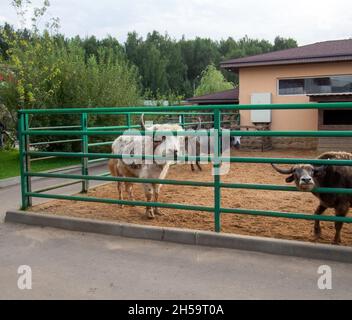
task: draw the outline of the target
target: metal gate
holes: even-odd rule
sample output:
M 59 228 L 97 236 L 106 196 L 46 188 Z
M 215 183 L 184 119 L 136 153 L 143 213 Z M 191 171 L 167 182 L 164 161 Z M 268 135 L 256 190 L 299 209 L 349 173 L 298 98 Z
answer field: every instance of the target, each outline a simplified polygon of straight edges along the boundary
M 292 158 L 242 157 L 224 157 L 219 153 L 222 133 L 222 114 L 238 110 L 317 109 L 352 108 L 352 103 L 327 103 L 321 104 L 310 103 L 306 104 L 239 105 L 177 106 L 161 107 L 159 112 L 157 107 L 80 108 L 19 110 L 18 114 L 19 120 L 20 159 L 22 204 L 22 210 L 31 206 L 33 197 L 106 203 L 179 209 L 208 212 L 214 216 L 214 231 L 221 232 L 221 214 L 238 214 L 326 221 L 337 221 L 351 223 L 352 218 L 344 217 L 311 215 L 311 214 L 232 208 L 225 208 L 221 206 L 221 192 L 222 188 L 267 190 L 280 191 L 293 191 L 300 192 L 296 187 L 264 184 L 225 183 L 221 181 L 220 168 L 222 162 L 241 163 L 312 164 L 319 165 L 327 164 L 348 166 L 352 164 L 352 160 L 327 160 Z M 91 137 L 117 136 L 123 134 L 126 129 L 140 128 L 138 124 L 133 124 L 133 118 L 143 113 L 156 116 L 171 115 L 176 116 L 182 126 L 195 124 L 184 121 L 188 116 L 197 117 L 205 111 L 212 115 L 214 128 L 218 133 L 213 156 L 181 156 L 177 158 L 184 161 L 191 160 L 206 160 L 211 161 L 215 172 L 212 182 L 150 179 L 112 177 L 107 174 L 93 176 L 89 175 L 88 164 L 94 162 L 112 158 L 120 158 L 124 156 L 109 153 L 91 152 L 91 149 L 98 146 L 111 145 L 111 141 L 89 143 Z M 89 181 L 125 181 L 137 183 L 151 183 L 212 188 L 214 196 L 214 206 L 204 206 L 185 204 L 121 200 L 73 195 L 49 194 L 45 191 L 54 190 L 71 184 L 82 183 L 82 192 L 87 192 L 89 185 Z M 67 174 L 61 169 L 48 173 L 35 173 L 30 170 L 31 161 L 49 157 L 76 157 L 81 159 L 81 174 Z M 284 137 L 352 137 L 352 131 L 243 131 L 231 130 L 229 135 Z M 40 115 L 51 116 L 64 115 L 68 117 L 79 117 L 79 124 L 71 126 L 41 127 L 29 127 L 30 117 L 35 117 Z M 91 115 L 118 115 L 125 119 L 125 125 L 105 127 L 88 127 L 88 120 Z M 30 150 L 44 144 L 58 144 L 70 142 L 80 142 L 80 152 L 63 152 Z M 60 184 L 37 190 L 32 190 L 31 177 L 59 178 L 72 180 L 71 182 Z M 313 191 L 320 193 L 339 193 L 352 194 L 352 189 L 338 188 L 317 188 Z M 76 138 L 63 139 L 33 143 L 29 142 L 36 136 L 48 137 L 53 136 L 67 136 Z M 175 134 L 175 132 L 163 132 L 162 135 Z M 196 130 L 192 135 L 202 135 Z M 145 155 L 139 155 L 145 159 L 149 157 Z

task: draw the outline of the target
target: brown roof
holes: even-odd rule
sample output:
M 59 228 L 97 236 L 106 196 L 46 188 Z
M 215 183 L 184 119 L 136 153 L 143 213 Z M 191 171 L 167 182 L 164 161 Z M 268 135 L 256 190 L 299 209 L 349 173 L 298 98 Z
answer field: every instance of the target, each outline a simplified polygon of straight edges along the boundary
M 228 90 L 214 93 L 200 96 L 198 96 L 186 99 L 188 102 L 197 103 L 204 103 L 215 104 L 238 103 L 239 97 L 239 90 L 238 88 L 235 88 Z
M 237 70 L 242 67 L 256 66 L 273 65 L 293 64 L 304 63 L 330 62 L 341 61 L 352 61 L 352 39 L 347 39 L 345 40 L 340 40 L 320 42 L 295 48 L 283 50 L 257 55 L 235 59 L 228 60 L 221 63 L 221 67 L 226 69 Z

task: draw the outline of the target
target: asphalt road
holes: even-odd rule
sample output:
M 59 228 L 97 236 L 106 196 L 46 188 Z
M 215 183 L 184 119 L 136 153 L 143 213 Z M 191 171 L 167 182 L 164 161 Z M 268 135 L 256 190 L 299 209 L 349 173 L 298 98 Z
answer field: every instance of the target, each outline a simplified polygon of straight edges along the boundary
M 0 223 L 0 299 L 229 299 L 352 299 L 352 281 L 351 264 L 279 256 L 227 249 L 200 247 L 169 243 L 90 234 L 53 229 Z M 18 208 L 20 196 L 18 186 L 0 189 L 0 213 L 3 217 L 7 209 Z M 318 288 L 318 268 L 322 265 L 330 266 L 332 273 L 332 290 L 322 290 Z M 19 278 L 18 269 L 21 265 L 30 266 L 32 273 L 32 289 L 19 290 L 17 282 Z M 62 192 L 67 194 L 79 191 L 79 186 L 66 187 Z M 40 180 L 35 182 L 35 187 L 42 187 L 54 181 Z M 92 169 L 93 174 L 106 170 L 105 166 Z
M 0 224 L 0 299 L 7 299 L 124 299 L 331 299 L 352 298 L 351 286 L 352 282 L 351 265 L 333 262 L 279 256 L 234 250 L 193 246 L 82 233 L 53 229 L 10 224 Z M 31 267 L 32 275 L 32 289 L 19 290 L 17 284 L 18 276 L 17 272 L 19 265 L 27 265 Z M 332 269 L 332 290 L 322 290 L 318 288 L 318 267 L 327 264 Z
M 15 185 L 8 187 L 4 188 L 0 188 L 0 223 L 3 221 L 6 211 L 10 209 L 19 209 L 21 200 L 20 191 L 20 185 Z M 73 180 L 63 179 L 39 179 L 32 182 L 32 190 L 34 190 L 65 182 L 69 182 Z M 64 194 L 68 195 L 80 192 L 81 188 L 81 184 L 74 185 L 46 192 L 49 193 L 55 193 Z M 92 167 L 89 170 L 89 174 L 94 175 L 108 171 L 107 164 L 102 164 L 104 165 Z M 42 203 L 48 201 L 48 199 L 38 198 L 33 198 L 33 204 Z M 102 181 L 91 181 L 89 185 L 94 186 L 102 183 Z M 80 169 L 70 171 L 70 174 L 80 174 Z

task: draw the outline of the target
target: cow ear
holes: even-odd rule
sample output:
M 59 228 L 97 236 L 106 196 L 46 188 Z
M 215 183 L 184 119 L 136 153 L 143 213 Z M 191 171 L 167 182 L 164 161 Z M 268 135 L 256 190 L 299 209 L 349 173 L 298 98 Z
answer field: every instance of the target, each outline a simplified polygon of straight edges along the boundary
M 323 165 L 319 167 L 315 167 L 313 172 L 314 176 L 319 176 L 323 175 L 323 174 L 327 168 L 329 166 L 325 165 Z
M 288 183 L 289 183 L 293 181 L 294 181 L 294 177 L 295 176 L 291 175 L 289 176 L 284 180 Z

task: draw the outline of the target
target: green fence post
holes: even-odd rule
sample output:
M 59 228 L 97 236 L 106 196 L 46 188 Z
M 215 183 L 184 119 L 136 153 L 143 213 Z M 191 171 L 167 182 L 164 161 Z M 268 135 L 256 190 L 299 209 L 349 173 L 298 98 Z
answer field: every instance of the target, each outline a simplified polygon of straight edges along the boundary
M 30 204 L 30 198 L 26 195 L 29 190 L 28 182 L 31 181 L 24 174 L 27 173 L 28 155 L 26 151 L 29 147 L 25 145 L 28 141 L 23 133 L 26 129 L 26 118 L 28 119 L 25 114 L 18 112 L 18 128 L 19 146 L 20 168 L 21 190 L 21 209 L 23 210 L 27 209 Z
M 128 113 L 126 115 L 126 125 L 128 128 L 129 130 L 131 126 L 131 115 L 132 114 Z
M 236 121 L 237 123 L 235 124 L 240 126 L 241 124 L 241 115 L 239 111 L 236 117 Z
M 24 159 L 25 161 L 25 168 L 26 172 L 30 172 L 30 157 L 29 153 L 30 149 L 30 139 L 28 134 L 26 134 L 25 136 L 24 134 L 25 152 L 26 152 L 25 155 Z M 24 117 L 24 129 L 27 130 L 29 129 L 29 114 L 25 114 Z M 31 177 L 29 176 L 26 177 L 27 188 L 28 192 L 31 192 L 32 188 L 31 181 Z M 28 198 L 28 206 L 32 206 L 32 198 L 30 195 Z
M 87 113 L 82 113 L 81 116 L 81 129 L 83 133 L 87 133 L 88 122 L 88 118 Z M 88 168 L 88 159 L 89 158 L 85 157 L 81 159 L 82 175 L 89 175 Z M 83 136 L 82 134 L 82 139 L 81 148 L 83 153 L 88 153 L 88 135 L 84 134 Z M 89 180 L 83 180 L 82 183 L 82 188 L 81 192 L 83 193 L 87 193 L 89 188 Z
M 213 165 L 214 183 L 214 212 L 215 228 L 215 232 L 221 232 L 221 217 L 220 215 L 221 203 L 220 168 L 221 162 L 219 158 L 221 155 L 221 137 L 220 133 L 221 129 L 221 111 L 217 109 L 218 110 L 214 110 L 214 138 L 214 161 Z
M 180 114 L 179 117 L 179 122 L 180 126 L 182 126 L 183 129 L 185 125 L 185 115 L 184 114 Z

